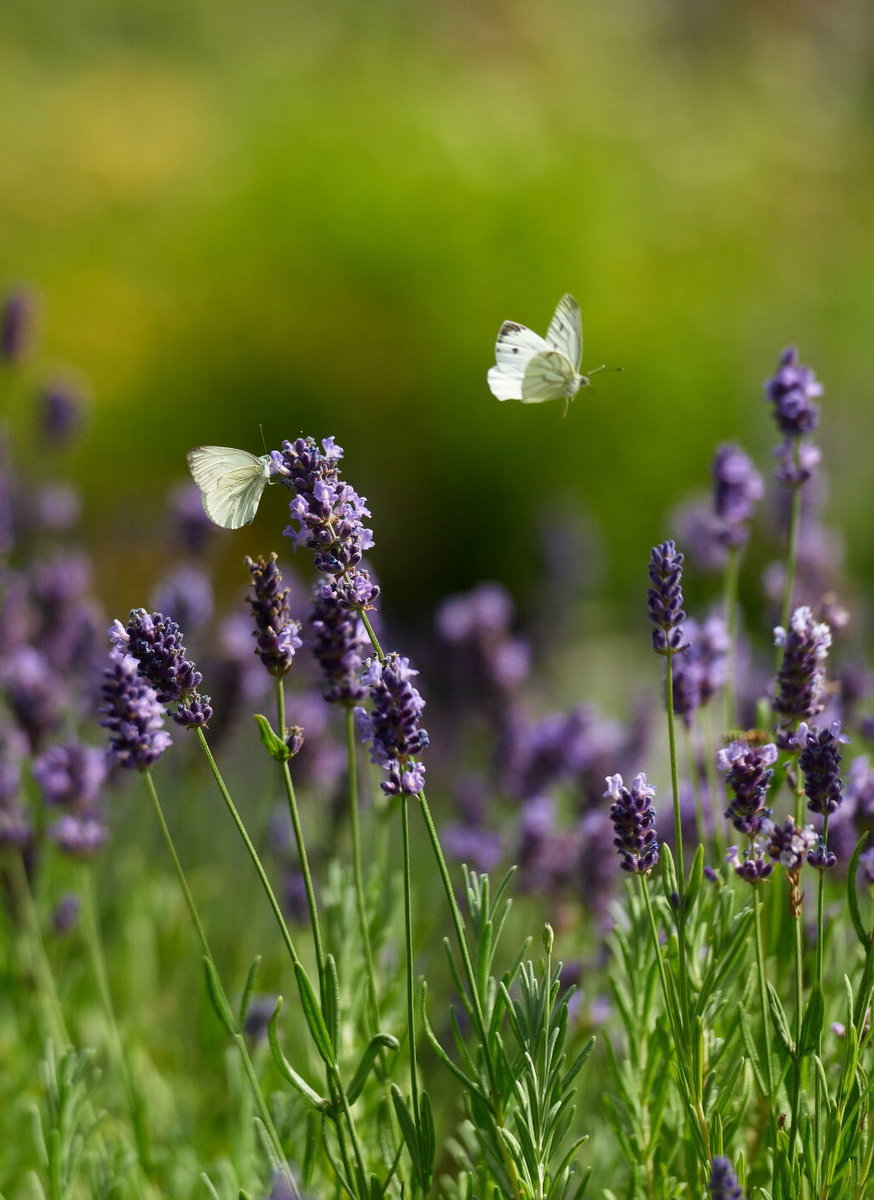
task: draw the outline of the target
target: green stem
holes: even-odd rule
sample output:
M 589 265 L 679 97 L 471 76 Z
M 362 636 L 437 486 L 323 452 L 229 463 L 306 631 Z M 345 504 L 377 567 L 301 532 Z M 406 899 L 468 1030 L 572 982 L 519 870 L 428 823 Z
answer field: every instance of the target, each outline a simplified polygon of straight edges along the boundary
M 793 914 L 794 931 L 795 1001 L 795 1023 L 794 1034 L 795 1046 L 792 1101 L 791 1102 L 791 1138 L 789 1150 L 790 1162 L 794 1161 L 798 1143 L 799 1133 L 798 1129 L 802 1083 L 802 1062 L 800 1052 L 800 1044 L 803 1013 L 803 945 L 801 916 Z M 790 887 L 794 886 L 790 879 Z
M 352 846 L 353 871 L 359 931 L 364 952 L 371 1026 L 369 1032 L 374 1033 L 378 1030 L 381 1020 L 364 890 L 360 825 L 358 802 L 357 761 L 355 734 L 354 713 L 351 707 L 346 707 L 347 770 L 348 781 L 350 826 Z
M 728 640 L 728 646 L 726 682 L 723 694 L 724 708 L 723 707 L 725 733 L 736 727 L 736 692 L 737 640 L 739 625 L 739 614 L 738 591 L 740 552 L 739 547 L 729 547 L 724 579 L 724 615 Z
M 764 941 L 762 923 L 762 901 L 760 884 L 753 884 L 754 900 L 754 915 L 756 962 L 760 1005 L 761 1009 L 763 1042 L 763 1052 L 769 1099 L 773 1097 L 774 1087 L 773 1068 L 769 1032 L 769 1010 L 765 972 L 765 964 Z
M 83 931 L 91 965 L 106 1015 L 116 1064 L 128 1102 L 140 1166 L 147 1177 L 153 1178 L 154 1164 L 152 1157 L 146 1110 L 143 1100 L 135 1084 L 127 1058 L 116 1014 L 110 986 L 105 954 L 99 926 L 93 872 L 89 863 L 80 873 L 83 902 Z
M 793 598 L 797 568 L 798 547 L 801 513 L 801 486 L 793 486 L 792 491 L 787 542 L 787 552 L 783 595 L 781 609 L 781 624 L 784 629 L 788 630 L 793 609 Z M 796 439 L 793 449 L 793 461 L 796 468 L 799 464 L 799 441 Z M 781 653 L 778 647 L 777 668 L 780 669 Z
M 16 847 L 10 847 L 10 851 L 5 860 L 8 866 L 8 879 L 15 907 L 20 911 L 27 939 L 30 962 L 24 967 L 32 969 L 39 987 L 40 1006 L 48 1035 L 65 1049 L 70 1048 L 72 1043 L 66 1024 L 54 976 L 46 950 L 34 896 L 21 853 Z
M 411 870 L 408 796 L 400 796 L 402 828 L 403 857 L 404 907 L 407 1018 L 408 1030 L 411 1097 L 414 1124 L 417 1131 L 421 1129 L 414 1002 L 415 992 L 413 961 Z
M 673 703 L 673 672 L 672 663 L 673 655 L 669 654 L 666 659 L 665 688 L 673 803 L 676 863 L 678 880 L 677 923 L 679 962 L 679 980 L 683 1011 L 682 1017 L 684 1027 L 688 1028 L 690 1011 L 689 1002 L 689 981 L 687 969 L 685 896 L 686 886 L 679 785 L 678 763 L 675 722 Z
M 236 808 L 205 738 L 202 728 L 196 726 L 194 731 L 200 747 L 206 759 L 222 797 L 253 863 L 278 925 L 289 956 L 293 964 L 299 963 L 300 960 L 280 907 L 256 849 Z
M 179 882 L 201 949 L 202 955 L 210 964 L 216 985 L 220 990 L 226 1013 L 233 1013 L 219 976 L 194 899 L 168 827 L 151 773 L 148 769 L 142 772 L 143 778 L 161 834 Z M 235 1028 L 232 1037 L 240 1055 L 244 1070 L 262 1121 L 272 1144 L 277 1162 L 285 1164 L 286 1160 L 285 1152 L 269 1111 L 241 1030 Z M 290 1172 L 283 1168 L 286 1176 L 290 1180 L 294 1195 L 299 1196 L 298 1189 Z

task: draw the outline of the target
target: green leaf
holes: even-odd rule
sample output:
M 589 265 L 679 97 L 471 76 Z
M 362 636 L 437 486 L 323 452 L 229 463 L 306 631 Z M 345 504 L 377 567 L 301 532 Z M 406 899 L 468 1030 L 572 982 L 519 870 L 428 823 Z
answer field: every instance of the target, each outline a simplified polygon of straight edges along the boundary
M 866 831 L 857 842 L 849 866 L 847 874 L 847 894 L 848 904 L 853 925 L 857 935 L 863 947 L 867 950 L 871 944 L 872 933 L 865 929 L 860 910 L 857 885 L 857 872 L 859 860 L 863 850 L 868 841 L 869 835 Z
M 692 911 L 702 886 L 704 862 L 704 847 L 699 844 L 692 862 L 686 892 L 686 913 L 688 914 Z
M 207 989 L 213 1008 L 227 1031 L 231 1036 L 235 1036 L 237 1031 L 235 1026 L 234 1019 L 226 999 L 213 962 L 209 957 L 203 956 L 203 960 L 206 978 Z
M 392 1083 L 391 1088 L 392 1100 L 400 1128 L 417 1176 L 421 1182 L 423 1174 L 418 1132 L 413 1117 L 408 1108 L 398 1087 Z
M 294 967 L 304 1017 L 317 1050 L 325 1063 L 332 1070 L 337 1069 L 331 1039 L 310 981 L 302 964 L 296 960 Z
M 790 1057 L 795 1058 L 795 1048 L 786 1016 L 779 997 L 773 985 L 768 980 L 766 984 L 768 991 L 769 1007 L 772 1023 L 779 1039 L 785 1050 Z
M 436 1140 L 432 1109 L 428 1092 L 423 1090 L 420 1096 L 420 1145 L 423 1175 L 422 1182 L 423 1191 L 427 1194 L 433 1177 L 434 1162 L 436 1153 Z
M 340 1043 L 340 1012 L 339 983 L 335 959 L 331 953 L 325 956 L 323 1010 L 326 1026 L 329 1033 L 335 1057 Z
M 810 995 L 804 1013 L 800 1034 L 798 1052 L 802 1058 L 810 1054 L 818 1047 L 824 1019 L 824 1004 L 821 984 L 816 980 L 810 990 Z
M 376 1034 L 371 1039 L 347 1088 L 348 1103 L 353 1104 L 360 1094 L 378 1056 L 381 1049 L 396 1051 L 399 1047 L 398 1039 L 389 1034 Z
M 292 1067 L 286 1058 L 279 1044 L 278 1029 L 278 1023 L 283 1001 L 283 997 L 279 996 L 268 1024 L 268 1038 L 273 1058 L 278 1069 L 286 1080 L 317 1109 L 323 1112 L 329 1112 L 331 1107 L 330 1102 L 318 1094 Z
M 241 998 L 239 1009 L 239 1025 L 242 1026 L 245 1022 L 254 988 L 261 961 L 261 955 L 256 955 L 249 969 Z
M 273 729 L 269 721 L 264 715 L 255 713 L 254 718 L 258 725 L 262 743 L 273 758 L 279 762 L 286 762 L 291 758 L 290 750 L 283 740 Z

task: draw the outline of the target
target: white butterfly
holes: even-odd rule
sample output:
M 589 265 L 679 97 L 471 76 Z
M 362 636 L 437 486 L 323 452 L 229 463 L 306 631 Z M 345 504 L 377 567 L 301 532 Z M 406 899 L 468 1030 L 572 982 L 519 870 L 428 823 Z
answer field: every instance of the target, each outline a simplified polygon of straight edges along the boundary
M 189 451 L 186 457 L 193 478 L 201 492 L 202 505 L 206 514 L 216 524 L 227 529 L 236 529 L 250 523 L 254 518 L 265 486 L 269 478 L 270 455 L 256 456 L 244 450 L 220 446 L 198 446 Z
M 500 328 L 496 343 L 496 365 L 488 370 L 488 383 L 493 394 L 500 400 L 516 399 L 524 403 L 539 403 L 562 398 L 566 406 L 582 386 L 589 386 L 589 377 L 579 372 L 582 353 L 582 326 L 579 305 L 572 295 L 566 294 L 559 301 L 544 339 L 528 328 L 515 322 L 507 321 Z

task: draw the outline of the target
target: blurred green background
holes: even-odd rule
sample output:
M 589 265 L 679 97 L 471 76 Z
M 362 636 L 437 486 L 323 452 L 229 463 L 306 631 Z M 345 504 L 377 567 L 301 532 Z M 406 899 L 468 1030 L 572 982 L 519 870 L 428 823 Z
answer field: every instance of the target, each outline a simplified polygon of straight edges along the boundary
M 669 513 L 680 496 L 707 487 L 714 443 L 738 436 L 768 475 L 775 434 L 760 389 L 784 344 L 794 340 L 826 385 L 821 437 L 831 475 L 831 513 L 846 527 L 851 560 L 871 572 L 870 382 L 874 374 L 874 178 L 872 163 L 874 20 L 869 2 L 581 0 L 325 0 L 321 3 L 213 0 L 30 0 L 0 5 L 0 281 L 31 281 L 43 295 L 41 363 L 74 366 L 93 392 L 91 422 L 76 463 L 109 608 L 140 603 L 154 552 L 141 548 L 164 527 L 166 488 L 183 474 L 186 448 L 207 441 L 261 450 L 259 423 L 270 448 L 299 433 L 333 434 L 346 449 L 346 476 L 370 501 L 387 608 L 411 617 L 424 612 L 437 595 L 494 576 L 523 596 L 535 569 L 544 523 L 582 512 L 603 528 L 606 574 L 601 585 L 620 613 L 639 609 L 649 547 L 671 533 Z M 586 334 L 584 365 L 620 364 L 561 419 L 560 406 L 499 405 L 485 386 L 497 327 L 509 317 L 542 331 L 565 289 L 580 298 Z M 227 537 L 227 569 L 238 579 L 240 556 L 280 548 L 284 498 L 270 489 L 254 527 Z

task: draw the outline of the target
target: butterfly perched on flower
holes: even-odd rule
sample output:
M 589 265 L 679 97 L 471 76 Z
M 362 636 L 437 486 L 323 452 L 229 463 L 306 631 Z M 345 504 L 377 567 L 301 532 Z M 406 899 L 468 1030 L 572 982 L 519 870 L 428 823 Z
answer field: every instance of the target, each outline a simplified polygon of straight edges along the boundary
M 582 325 L 579 305 L 573 296 L 566 293 L 559 302 L 544 338 L 517 322 L 505 321 L 499 331 L 495 347 L 496 365 L 488 371 L 489 388 L 498 400 L 514 399 L 526 403 L 539 403 L 559 399 L 565 400 L 565 408 L 581 387 L 589 385 L 589 375 L 580 374 L 582 351 Z
M 202 503 L 205 513 L 216 524 L 227 529 L 236 529 L 250 523 L 254 518 L 265 486 L 269 479 L 270 455 L 257 456 L 243 450 L 221 446 L 198 446 L 187 452 L 187 462 L 194 481 L 200 490 Z

